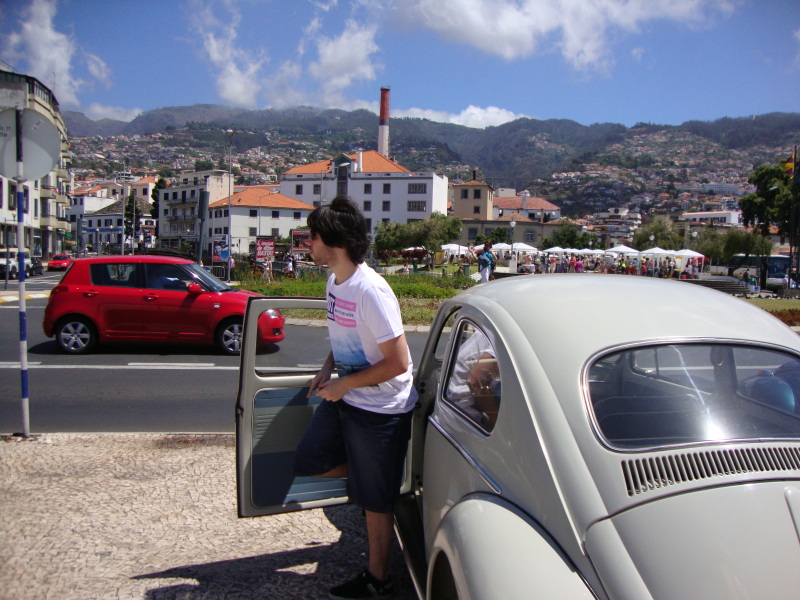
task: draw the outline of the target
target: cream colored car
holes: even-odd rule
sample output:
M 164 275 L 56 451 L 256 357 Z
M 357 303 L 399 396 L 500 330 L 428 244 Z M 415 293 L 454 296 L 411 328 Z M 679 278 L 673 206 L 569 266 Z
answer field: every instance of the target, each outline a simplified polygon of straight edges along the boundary
M 616 275 L 558 274 L 512 277 L 474 287 L 441 304 L 414 378 L 419 394 L 401 501 L 396 506 L 396 529 L 420 598 L 503 599 L 754 599 L 795 597 L 800 589 L 800 344 L 798 335 L 769 314 L 737 298 L 685 282 Z M 293 449 L 319 399 L 305 400 L 305 389 L 318 366 L 313 353 L 280 366 L 280 354 L 257 355 L 254 343 L 255 315 L 270 308 L 324 307 L 324 300 L 250 299 L 237 407 L 239 515 L 255 516 L 345 502 L 344 481 L 294 478 L 291 471 Z

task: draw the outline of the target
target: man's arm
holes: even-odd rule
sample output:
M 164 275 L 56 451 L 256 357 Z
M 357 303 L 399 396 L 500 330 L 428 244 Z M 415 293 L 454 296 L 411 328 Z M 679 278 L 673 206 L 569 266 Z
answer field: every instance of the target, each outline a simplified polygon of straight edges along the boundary
M 332 351 L 331 351 L 324 362 L 321 368 L 311 382 L 307 398 L 310 398 L 316 391 L 330 380 L 334 365 L 334 359 Z
M 316 394 L 326 400 L 338 401 L 349 391 L 356 388 L 371 386 L 385 382 L 406 372 L 409 365 L 409 353 L 405 334 L 401 335 L 391 340 L 378 344 L 380 350 L 383 355 L 383 359 L 365 369 L 340 378 L 320 382 Z

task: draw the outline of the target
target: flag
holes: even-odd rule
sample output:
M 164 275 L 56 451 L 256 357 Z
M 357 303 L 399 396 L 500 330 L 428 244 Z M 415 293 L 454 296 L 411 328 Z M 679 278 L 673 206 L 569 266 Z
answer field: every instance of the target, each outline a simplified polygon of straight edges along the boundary
M 781 162 L 781 167 L 789 177 L 791 180 L 794 176 L 795 167 L 796 155 L 795 157 L 796 149 L 785 161 Z

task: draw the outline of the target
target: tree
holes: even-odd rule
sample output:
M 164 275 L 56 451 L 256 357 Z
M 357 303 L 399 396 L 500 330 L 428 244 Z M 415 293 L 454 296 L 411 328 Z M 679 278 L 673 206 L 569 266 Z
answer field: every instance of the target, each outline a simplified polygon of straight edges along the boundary
M 705 227 L 698 235 L 694 243 L 694 250 L 702 254 L 706 257 L 713 261 L 716 260 L 719 264 L 723 259 L 723 236 L 717 231 L 710 227 Z
M 637 250 L 644 250 L 655 246 L 669 250 L 678 250 L 681 244 L 681 238 L 676 230 L 673 222 L 669 217 L 663 216 L 656 216 L 651 223 L 646 226 L 641 228 L 634 236 L 633 245 Z M 654 238 L 651 246 L 650 237 L 652 234 Z
M 409 223 L 383 222 L 376 227 L 374 239 L 374 245 L 379 257 L 387 262 L 393 252 L 398 252 L 408 247 L 422 247 L 427 255 L 433 255 L 444 244 L 459 238 L 462 225 L 461 220 L 457 217 L 451 217 L 438 213 L 433 213 L 429 218 Z
M 214 168 L 214 162 L 211 160 L 205 159 L 207 160 L 196 160 L 194 166 L 196 171 L 200 171 L 213 170 Z
M 152 202 L 150 209 L 150 215 L 155 221 L 155 232 L 159 232 L 160 199 L 160 191 L 167 187 L 167 182 L 163 177 L 159 177 L 151 193 Z
M 779 165 L 761 165 L 752 172 L 748 178 L 749 182 L 756 186 L 756 192 L 744 195 L 739 201 L 744 225 L 758 228 L 764 236 L 768 236 L 772 225 L 777 226 L 781 234 L 790 235 L 790 222 L 794 221 L 794 233 L 797 233 L 797 223 L 799 215 L 792 215 L 792 190 L 790 184 L 791 180 Z M 791 236 L 793 240 L 797 237 Z
M 597 245 L 597 239 L 595 235 L 587 232 L 579 232 L 578 227 L 572 223 L 564 223 L 554 232 L 552 238 L 545 238 L 542 242 L 541 249 L 545 249 L 557 246 L 563 248 L 584 248 Z
M 142 216 L 139 207 L 136 206 L 137 202 L 135 192 L 133 189 L 126 199 L 124 207 L 124 237 L 128 237 L 135 238 L 138 234 L 140 230 L 140 220 Z
M 750 231 L 742 229 L 731 229 L 725 236 L 723 244 L 722 260 L 728 264 L 728 272 L 731 276 L 734 270 L 740 265 L 745 263 L 750 256 L 768 257 L 771 253 L 773 244 L 769 238 L 756 231 Z M 735 261 L 733 260 L 736 255 L 742 255 L 741 260 Z
M 374 246 L 379 258 L 387 263 L 391 257 L 392 253 L 401 251 L 403 248 L 408 247 L 410 238 L 407 224 L 387 221 L 379 224 L 375 229 L 374 242 Z

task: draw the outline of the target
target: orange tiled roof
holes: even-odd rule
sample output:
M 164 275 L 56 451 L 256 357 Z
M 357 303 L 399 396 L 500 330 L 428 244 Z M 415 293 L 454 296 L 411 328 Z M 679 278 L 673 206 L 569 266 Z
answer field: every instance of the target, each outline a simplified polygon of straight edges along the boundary
M 493 202 L 494 206 L 501 209 L 509 209 L 522 210 L 523 202 L 523 198 L 519 197 L 494 197 Z M 559 207 L 540 197 L 528 197 L 525 210 L 548 210 L 552 211 L 559 210 Z
M 497 219 L 497 221 L 506 221 L 511 222 L 509 221 L 524 222 L 534 222 L 530 218 L 518 212 L 511 212 L 513 213 L 505 214 Z
M 477 186 L 488 187 L 493 190 L 493 187 L 487 183 L 476 180 L 472 180 L 462 183 L 453 184 L 453 186 Z
M 374 150 L 362 152 L 362 164 L 363 172 L 369 172 L 373 173 L 382 172 L 390 173 L 395 172 L 410 172 L 408 169 L 391 160 Z M 332 173 L 332 159 L 328 160 L 315 162 L 297 166 L 286 171 L 284 175 L 314 174 Z M 353 161 L 357 161 L 357 152 L 347 156 Z
M 249 187 L 235 193 L 231 197 L 231 206 L 243 206 L 267 208 L 281 208 L 301 210 L 314 210 L 313 206 L 307 203 L 291 198 L 287 196 L 257 187 Z M 210 204 L 208 208 L 219 208 L 228 206 L 228 197 L 222 199 Z

